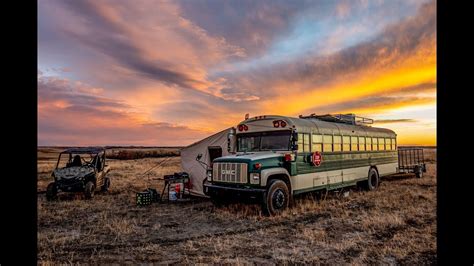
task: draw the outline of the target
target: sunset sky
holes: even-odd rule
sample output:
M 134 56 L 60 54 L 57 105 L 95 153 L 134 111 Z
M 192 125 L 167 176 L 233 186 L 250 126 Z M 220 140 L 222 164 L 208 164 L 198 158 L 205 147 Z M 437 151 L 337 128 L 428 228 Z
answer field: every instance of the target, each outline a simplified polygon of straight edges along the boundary
M 436 145 L 436 2 L 419 0 L 283 1 L 203 1 L 113 0 L 87 1 L 39 0 L 38 5 L 38 145 L 141 145 L 166 146 L 187 145 L 216 132 L 239 123 L 248 112 L 252 116 L 269 114 L 295 116 L 302 114 L 353 113 L 375 119 L 374 126 L 389 128 L 397 132 L 400 145 Z

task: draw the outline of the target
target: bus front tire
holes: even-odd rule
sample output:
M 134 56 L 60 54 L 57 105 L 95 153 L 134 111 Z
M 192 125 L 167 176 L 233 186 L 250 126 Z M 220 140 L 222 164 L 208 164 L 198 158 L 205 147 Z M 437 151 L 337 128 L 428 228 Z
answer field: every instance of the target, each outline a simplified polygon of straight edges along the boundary
M 378 172 L 375 168 L 371 168 L 369 171 L 367 183 L 367 186 L 366 186 L 369 191 L 375 190 L 378 188 L 380 180 L 379 181 L 379 176 Z
M 287 208 L 289 207 L 290 199 L 290 195 L 289 190 L 285 182 L 281 180 L 271 180 L 267 191 L 264 193 L 262 205 L 262 210 L 265 215 L 277 215 L 283 212 Z

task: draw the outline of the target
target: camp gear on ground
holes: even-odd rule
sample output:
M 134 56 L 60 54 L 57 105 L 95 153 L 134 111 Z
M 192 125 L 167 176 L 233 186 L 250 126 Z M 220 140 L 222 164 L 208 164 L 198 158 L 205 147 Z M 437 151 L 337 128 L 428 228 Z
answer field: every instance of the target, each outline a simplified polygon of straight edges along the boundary
M 175 194 L 177 198 L 183 198 L 187 192 L 188 196 L 189 195 L 191 194 L 189 190 L 187 185 L 190 181 L 190 178 L 188 173 L 184 172 L 178 172 L 171 175 L 164 175 L 163 179 L 164 181 L 164 186 L 161 195 L 161 199 L 162 201 L 166 189 L 168 193 L 168 201 L 173 200 L 173 198 Z M 177 191 L 173 191 L 176 193 L 172 196 L 171 197 L 170 191 L 172 191 L 170 186 L 174 184 L 178 184 L 180 188 L 178 193 Z
M 139 206 L 150 205 L 152 201 L 151 195 L 152 194 L 147 191 L 143 192 L 140 192 L 136 193 L 136 202 L 137 206 Z
M 158 202 L 160 199 L 160 195 L 156 190 L 152 188 L 149 188 L 145 190 L 146 191 L 136 193 L 136 202 L 137 206 L 140 206 L 149 205 L 153 202 Z
M 175 191 L 170 191 L 169 194 L 169 200 L 172 201 L 176 201 L 177 199 L 177 192 Z

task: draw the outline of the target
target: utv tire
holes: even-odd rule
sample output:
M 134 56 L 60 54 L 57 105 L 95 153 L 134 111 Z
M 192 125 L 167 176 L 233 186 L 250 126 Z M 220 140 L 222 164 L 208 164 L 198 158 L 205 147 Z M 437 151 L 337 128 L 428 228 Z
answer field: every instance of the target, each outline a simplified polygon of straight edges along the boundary
M 101 191 L 104 192 L 108 192 L 110 185 L 110 178 L 105 178 L 104 181 L 104 183 L 102 187 L 101 186 Z
M 55 184 L 54 182 L 49 184 L 48 184 L 46 192 L 46 199 L 49 201 L 56 200 L 57 198 L 57 189 Z
M 378 171 L 374 168 L 372 168 L 369 170 L 367 184 L 366 186 L 368 191 L 376 190 L 379 186 L 379 181 L 380 183 Z
M 269 216 L 277 215 L 283 212 L 287 208 L 289 207 L 290 199 L 290 193 L 288 188 L 285 182 L 281 180 L 271 180 L 268 189 L 263 195 L 262 210 L 265 215 L 271 215 Z
M 85 194 L 85 198 L 88 199 L 92 199 L 94 195 L 95 190 L 95 186 L 93 182 L 91 181 L 90 181 L 86 183 L 84 194 Z

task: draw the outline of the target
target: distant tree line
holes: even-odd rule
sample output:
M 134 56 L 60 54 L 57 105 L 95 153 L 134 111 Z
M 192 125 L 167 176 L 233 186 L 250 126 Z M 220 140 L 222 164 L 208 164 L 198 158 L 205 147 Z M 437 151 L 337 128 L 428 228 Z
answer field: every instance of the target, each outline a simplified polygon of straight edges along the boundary
M 180 156 L 180 151 L 178 150 L 117 150 L 107 150 L 107 158 L 114 159 L 123 160 L 127 160 L 147 158 L 173 157 Z

